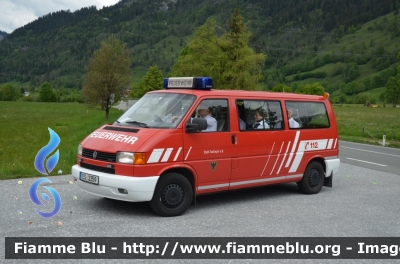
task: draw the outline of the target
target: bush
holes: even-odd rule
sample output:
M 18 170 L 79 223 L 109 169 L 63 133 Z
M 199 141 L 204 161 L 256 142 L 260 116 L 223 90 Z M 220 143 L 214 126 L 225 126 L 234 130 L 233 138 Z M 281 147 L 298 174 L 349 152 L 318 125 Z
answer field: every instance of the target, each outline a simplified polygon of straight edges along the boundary
M 355 95 L 351 100 L 351 103 L 356 104 L 365 104 L 365 102 L 369 101 L 369 99 L 367 95 L 363 94 L 359 94 Z
M 0 87 L 0 100 L 5 101 L 16 101 L 20 96 L 21 98 L 21 93 L 12 85 L 10 84 L 6 84 Z
M 41 102 L 56 102 L 57 100 L 56 94 L 54 93 L 52 88 L 50 84 L 46 82 L 47 83 L 43 83 L 40 89 L 39 94 L 39 98 Z

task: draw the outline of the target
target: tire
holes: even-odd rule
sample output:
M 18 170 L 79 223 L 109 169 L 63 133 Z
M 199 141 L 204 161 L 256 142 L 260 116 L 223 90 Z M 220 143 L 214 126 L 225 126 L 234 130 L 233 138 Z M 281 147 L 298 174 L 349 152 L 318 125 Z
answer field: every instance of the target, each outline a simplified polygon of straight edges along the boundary
M 313 162 L 309 163 L 303 176 L 302 180 L 297 183 L 300 190 L 302 192 L 306 194 L 315 194 L 319 192 L 323 186 L 325 174 L 324 173 L 323 167 L 320 163 L 316 161 L 311 161 Z
M 178 216 L 182 214 L 190 207 L 193 197 L 193 190 L 191 185 L 187 178 L 177 173 L 168 173 L 167 175 L 161 176 L 156 186 L 153 196 L 152 200 L 150 202 L 151 207 L 158 215 L 170 217 L 171 216 Z

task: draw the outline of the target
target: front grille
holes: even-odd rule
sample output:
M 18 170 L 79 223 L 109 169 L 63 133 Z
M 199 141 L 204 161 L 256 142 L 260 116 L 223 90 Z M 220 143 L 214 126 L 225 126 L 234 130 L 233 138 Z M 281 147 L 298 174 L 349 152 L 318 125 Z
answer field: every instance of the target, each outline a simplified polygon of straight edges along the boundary
M 84 168 L 88 169 L 105 173 L 114 174 L 115 174 L 115 169 L 111 168 L 102 167 L 85 163 L 81 162 L 80 165 L 83 169 Z
M 110 162 L 115 162 L 116 160 L 116 154 L 109 153 L 97 151 L 95 157 L 93 157 L 94 152 L 95 152 L 94 150 L 84 149 L 82 151 L 82 156 L 88 158 L 92 159 L 105 161 Z

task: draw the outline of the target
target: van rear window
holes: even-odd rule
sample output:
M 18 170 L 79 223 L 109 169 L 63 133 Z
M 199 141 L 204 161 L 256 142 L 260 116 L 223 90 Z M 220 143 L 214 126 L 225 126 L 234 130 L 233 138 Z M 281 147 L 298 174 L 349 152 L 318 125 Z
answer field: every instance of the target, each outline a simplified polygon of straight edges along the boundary
M 286 104 L 287 115 L 292 110 L 292 116 L 295 122 L 299 123 L 298 129 L 307 128 L 305 129 L 322 128 L 329 128 L 330 124 L 326 109 L 324 103 L 320 102 L 302 102 L 287 101 Z

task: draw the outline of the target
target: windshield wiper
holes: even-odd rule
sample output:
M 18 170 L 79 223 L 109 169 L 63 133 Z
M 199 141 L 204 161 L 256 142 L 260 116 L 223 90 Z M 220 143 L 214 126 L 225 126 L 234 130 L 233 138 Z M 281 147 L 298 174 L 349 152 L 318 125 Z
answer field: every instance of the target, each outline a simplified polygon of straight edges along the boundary
M 148 128 L 147 124 L 145 123 L 140 122 L 136 121 L 124 121 L 124 123 L 133 124 L 135 124 L 139 126 L 140 127 Z

